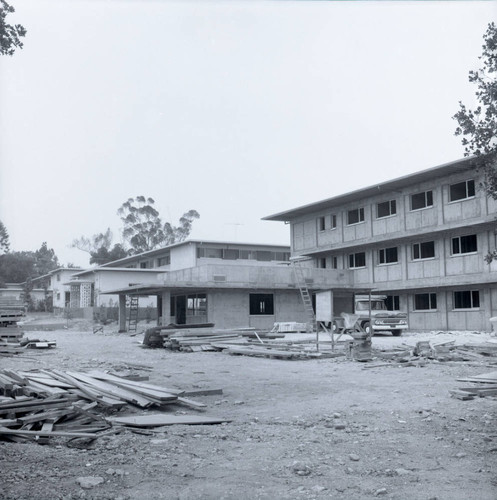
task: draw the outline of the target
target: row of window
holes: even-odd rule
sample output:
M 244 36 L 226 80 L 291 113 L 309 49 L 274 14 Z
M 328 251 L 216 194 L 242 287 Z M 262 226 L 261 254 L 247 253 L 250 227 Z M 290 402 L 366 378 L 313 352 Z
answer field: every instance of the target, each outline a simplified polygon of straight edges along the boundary
M 475 180 L 468 180 L 462 182 L 456 183 L 449 186 L 449 202 L 459 201 L 475 197 Z M 410 195 L 410 210 L 414 211 L 428 208 L 433 206 L 433 191 L 429 190 Z M 379 219 L 392 216 L 397 214 L 397 201 L 394 199 L 376 204 L 376 218 Z M 347 216 L 346 225 L 352 225 L 357 224 L 365 221 L 364 207 L 352 209 L 347 211 Z M 327 229 L 335 229 L 337 226 L 337 216 L 333 213 L 329 220 L 330 226 L 327 228 L 327 218 L 323 216 L 318 217 L 318 231 L 324 231 Z
M 478 309 L 480 306 L 480 298 L 478 290 L 466 290 L 462 291 L 453 291 L 453 310 L 466 309 Z M 274 312 L 274 303 L 273 294 L 250 294 L 250 315 L 272 315 Z M 421 293 L 414 295 L 414 311 L 437 310 L 437 293 Z M 396 311 L 400 310 L 400 300 L 398 295 L 389 295 L 385 302 L 387 310 Z
M 467 235 L 451 238 L 451 255 L 455 256 L 474 253 L 478 251 L 477 239 L 477 235 Z M 436 254 L 434 241 L 415 243 L 411 245 L 411 257 L 413 261 L 435 258 Z M 377 261 L 378 265 L 387 264 L 399 263 L 398 247 L 391 247 L 379 249 L 377 255 Z M 348 255 L 348 267 L 351 269 L 366 267 L 366 252 L 356 252 Z M 321 258 L 317 260 L 317 267 L 322 268 L 327 268 L 327 258 Z M 336 256 L 332 256 L 329 266 L 333 269 L 338 269 L 338 260 Z
M 462 291 L 457 291 L 453 292 L 453 309 L 478 309 L 480 306 L 480 298 L 478 290 L 466 290 Z M 414 311 L 437 310 L 437 293 L 422 293 L 414 295 Z
M 265 251 L 261 250 L 230 249 L 226 249 L 210 247 L 201 247 L 197 249 L 197 258 L 217 258 L 227 260 L 246 260 L 269 261 L 289 261 L 290 256 L 290 252 Z

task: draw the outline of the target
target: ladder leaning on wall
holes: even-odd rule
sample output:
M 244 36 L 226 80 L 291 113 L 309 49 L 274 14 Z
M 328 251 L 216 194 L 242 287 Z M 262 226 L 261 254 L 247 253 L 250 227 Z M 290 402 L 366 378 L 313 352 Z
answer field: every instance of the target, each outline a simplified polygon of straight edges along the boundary
M 304 306 L 306 318 L 306 322 L 311 331 L 317 331 L 316 317 L 314 311 L 312 304 L 312 299 L 305 278 L 304 271 L 301 265 L 302 262 L 310 259 L 300 259 L 296 258 L 291 260 L 291 262 L 294 272 L 296 284 L 299 289 L 302 301 Z
M 137 331 L 138 316 L 138 312 L 139 296 L 130 296 L 130 306 L 128 322 L 128 331 L 133 332 Z

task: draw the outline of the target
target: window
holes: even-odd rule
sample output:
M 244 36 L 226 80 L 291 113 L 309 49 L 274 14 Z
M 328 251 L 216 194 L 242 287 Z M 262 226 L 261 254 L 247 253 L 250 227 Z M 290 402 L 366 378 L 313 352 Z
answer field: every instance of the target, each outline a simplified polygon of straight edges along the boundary
M 475 196 L 475 184 L 473 179 L 466 181 L 450 185 L 449 190 L 449 202 L 457 201 L 473 197 Z
M 332 214 L 331 217 L 331 229 L 336 229 L 337 225 L 337 216 L 334 214 Z
M 430 191 L 423 192 L 411 195 L 411 210 L 417 210 L 433 206 L 433 193 L 430 189 Z
M 255 257 L 255 252 L 251 250 L 240 250 L 239 258 L 241 259 L 248 260 L 255 260 L 256 256 Z
M 434 240 L 429 242 L 419 243 L 413 244 L 412 250 L 413 254 L 412 256 L 413 260 L 417 260 L 433 258 L 435 257 L 435 249 Z
M 323 269 L 327 267 L 326 264 L 326 258 L 318 258 L 317 261 L 317 267 L 319 268 L 323 268 Z
M 386 300 L 385 298 L 385 303 L 387 310 L 392 311 L 400 311 L 400 296 L 396 295 L 387 295 Z
M 140 264 L 140 268 L 142 269 L 146 269 L 148 266 L 148 262 L 141 262 Z
M 274 252 L 274 256 L 273 260 L 280 261 L 289 261 L 290 255 L 290 253 L 288 252 Z
M 414 294 L 414 308 L 416 311 L 425 310 L 437 310 L 437 300 L 436 293 L 424 293 L 420 294 Z
M 57 281 L 59 282 L 61 278 L 60 279 L 60 274 L 57 274 Z
M 349 254 L 349 268 L 361 268 L 366 266 L 365 252 L 361 252 L 353 254 Z
M 387 202 L 378 203 L 377 206 L 377 218 L 381 218 L 390 216 L 396 214 L 396 200 L 385 201 Z
M 237 260 L 239 257 L 239 250 L 235 249 L 227 249 L 223 250 L 223 259 L 228 260 Z
M 364 222 L 364 208 L 357 208 L 359 209 L 349 210 L 347 214 L 347 224 L 349 225 L 356 224 L 362 222 Z
M 379 264 L 383 264 L 396 263 L 398 262 L 398 254 L 397 247 L 392 247 L 390 248 L 380 249 L 379 252 Z
M 189 316 L 207 316 L 207 301 L 206 294 L 192 294 L 187 296 L 187 300 L 186 315 Z
M 258 250 L 256 253 L 258 262 L 259 261 L 271 261 L 273 256 L 271 251 L 264 251 Z
M 331 268 L 334 269 L 338 269 L 338 260 L 337 256 L 332 256 L 331 259 Z
M 480 308 L 480 303 L 479 292 L 477 289 L 472 291 L 458 291 L 454 292 L 454 309 L 469 309 Z
M 170 255 L 166 255 L 168 256 L 160 257 L 158 260 L 158 265 L 159 267 L 167 265 L 170 265 Z
M 58 301 L 60 300 L 60 296 L 61 296 L 60 292 L 57 292 L 57 293 L 56 297 Z
M 318 218 L 318 230 L 320 231 L 324 231 L 326 228 L 325 221 L 325 217 L 323 216 L 319 217 Z
M 464 236 L 452 238 L 452 255 L 472 253 L 477 252 L 477 235 L 468 235 Z
M 273 294 L 249 294 L 249 301 L 250 315 L 273 315 L 274 311 Z

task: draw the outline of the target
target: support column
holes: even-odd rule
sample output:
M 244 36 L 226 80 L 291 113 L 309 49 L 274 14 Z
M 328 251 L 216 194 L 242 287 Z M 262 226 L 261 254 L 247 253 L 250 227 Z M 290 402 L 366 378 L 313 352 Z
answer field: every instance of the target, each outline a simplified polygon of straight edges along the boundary
M 161 313 L 162 321 L 162 326 L 167 326 L 170 322 L 171 311 L 170 306 L 170 299 L 171 295 L 170 291 L 164 291 L 161 295 L 162 301 L 162 309 Z
M 126 327 L 126 295 L 120 294 L 119 297 L 119 333 L 127 332 Z

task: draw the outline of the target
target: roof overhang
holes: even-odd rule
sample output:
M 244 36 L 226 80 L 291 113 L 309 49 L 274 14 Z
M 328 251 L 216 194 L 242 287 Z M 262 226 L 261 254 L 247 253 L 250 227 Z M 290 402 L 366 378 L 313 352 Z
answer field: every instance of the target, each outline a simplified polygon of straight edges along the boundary
M 348 193 L 305 205 L 289 210 L 264 217 L 261 219 L 263 220 L 288 222 L 298 217 L 321 211 L 383 193 L 387 193 L 392 191 L 401 189 L 413 184 L 418 183 L 464 171 L 471 167 L 476 166 L 480 159 L 473 157 L 469 157 L 404 176 L 378 184 L 352 191 Z

